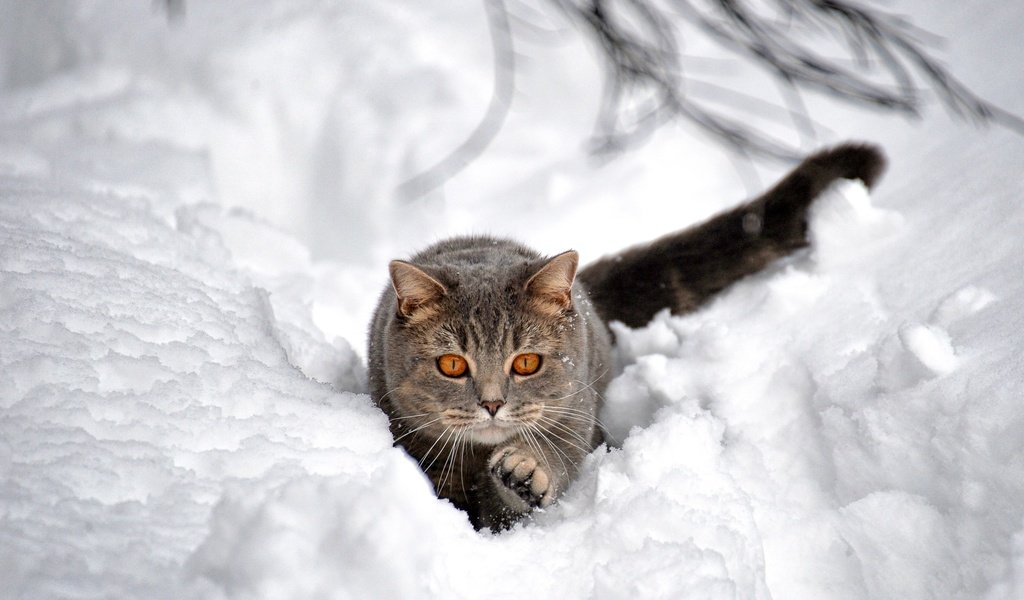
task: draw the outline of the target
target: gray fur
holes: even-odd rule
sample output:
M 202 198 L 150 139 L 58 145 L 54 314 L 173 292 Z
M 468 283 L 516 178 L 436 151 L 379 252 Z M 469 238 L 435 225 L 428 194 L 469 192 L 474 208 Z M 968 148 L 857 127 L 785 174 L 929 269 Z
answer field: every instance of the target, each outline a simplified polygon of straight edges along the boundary
M 429 475 L 439 493 L 467 512 L 475 525 L 496 528 L 508 525 L 533 506 L 549 504 L 574 476 L 583 457 L 600 443 L 601 435 L 595 424 L 599 395 L 609 380 L 610 338 L 580 285 L 572 288 L 573 305 L 562 311 L 538 310 L 526 284 L 549 260 L 513 241 L 484 237 L 463 237 L 440 242 L 411 258 L 410 262 L 448 288 L 430 319 L 414 323 L 399 312 L 395 290 L 384 291 L 370 331 L 369 375 L 371 395 L 391 419 L 391 432 Z M 505 401 L 497 416 L 519 421 L 521 429 L 495 445 L 472 439 L 471 427 L 491 422 L 492 417 L 479 405 L 485 393 Z M 472 376 L 453 380 L 439 373 L 436 357 L 451 353 L 470 357 L 476 366 Z M 527 378 L 508 374 L 508 360 L 520 352 L 535 352 L 543 356 L 540 372 Z M 521 474 L 530 465 L 508 464 L 532 456 L 538 465 L 523 477 L 504 472 L 520 465 Z M 533 473 L 538 467 L 550 481 L 544 490 L 529 489 L 542 475 Z M 447 416 L 429 424 L 446 410 Z

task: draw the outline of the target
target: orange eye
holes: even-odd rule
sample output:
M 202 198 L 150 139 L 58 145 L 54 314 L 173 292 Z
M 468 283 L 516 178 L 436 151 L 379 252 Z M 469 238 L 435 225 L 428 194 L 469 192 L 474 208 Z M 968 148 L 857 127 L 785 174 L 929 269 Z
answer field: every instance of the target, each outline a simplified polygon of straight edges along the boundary
M 468 366 L 466 359 L 458 355 L 452 354 L 447 354 L 437 358 L 437 364 L 440 371 L 446 376 L 454 378 L 460 377 L 466 373 Z
M 512 369 L 516 374 L 524 376 L 536 373 L 541 364 L 541 356 L 535 353 L 526 353 L 515 356 L 512 365 Z

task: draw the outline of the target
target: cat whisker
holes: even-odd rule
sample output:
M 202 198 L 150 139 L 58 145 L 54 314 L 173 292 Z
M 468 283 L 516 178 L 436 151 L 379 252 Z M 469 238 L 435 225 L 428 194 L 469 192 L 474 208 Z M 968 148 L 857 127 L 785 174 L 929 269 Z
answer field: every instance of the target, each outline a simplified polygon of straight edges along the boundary
M 536 427 L 534 424 L 528 424 L 520 428 L 523 438 L 543 462 L 548 471 L 552 469 L 550 462 L 546 453 L 544 453 L 532 430 Z M 555 456 L 560 462 L 564 473 L 569 473 L 562 458 L 556 452 Z
M 445 411 L 442 416 L 447 419 L 450 423 L 458 425 L 472 425 L 481 422 L 482 420 L 476 412 L 466 411 L 458 409 L 450 409 Z
M 540 417 L 541 422 L 548 423 L 569 435 L 574 439 L 575 439 L 585 446 L 589 446 L 590 441 L 582 436 L 580 433 L 568 426 L 554 419 L 547 417 Z
M 569 456 L 555 445 L 542 434 L 535 424 L 530 434 L 534 446 L 544 459 L 545 464 L 550 469 L 552 468 L 548 456 L 541 447 L 540 440 L 543 440 L 552 450 L 551 454 L 558 460 L 561 468 L 561 473 L 568 478 L 571 472 L 564 459 L 569 460 L 569 464 L 575 466 L 575 464 Z
M 544 413 L 542 408 L 531 408 L 507 413 L 507 418 L 514 421 L 527 421 L 534 420 Z
M 567 439 L 561 436 L 558 432 L 554 431 L 550 428 L 537 424 L 538 429 L 546 434 L 548 434 L 570 446 L 580 451 L 584 455 L 589 454 L 591 450 L 587 441 L 582 445 L 571 439 Z
M 455 452 L 461 443 L 466 428 L 456 428 L 453 433 L 454 441 L 446 459 L 442 466 L 442 476 L 438 485 L 439 489 L 444 489 L 445 484 L 449 481 L 449 476 L 453 474 L 455 463 Z
M 587 390 L 588 388 L 584 387 L 573 391 L 568 394 L 555 398 L 550 399 L 551 402 L 559 401 L 567 399 L 579 394 Z
M 588 411 L 566 407 L 552 406 L 544 406 L 544 414 L 553 414 L 565 419 L 569 419 L 587 423 L 593 423 L 605 430 L 603 422 L 594 414 Z
M 536 440 L 536 434 L 550 447 L 553 453 L 560 463 L 564 473 L 568 475 L 570 472 L 563 459 L 563 456 L 575 469 L 577 465 L 576 461 L 563 449 L 558 447 L 546 434 L 547 432 L 541 428 L 536 424 L 531 424 L 530 428 L 537 434 L 530 433 Z
M 603 426 L 599 418 L 592 412 L 585 410 L 566 407 L 554 406 L 545 406 L 542 414 L 554 414 L 568 418 L 574 418 L 582 421 L 595 423 Z
M 610 369 L 606 368 L 605 370 L 601 372 L 598 376 L 589 383 L 584 382 L 581 380 L 574 380 L 574 382 L 579 383 L 587 389 L 589 389 L 595 393 L 595 395 L 603 401 L 604 399 L 602 395 L 593 387 L 593 384 L 600 380 L 607 374 Z
M 460 479 L 460 483 L 463 494 L 466 494 L 467 492 L 464 479 L 465 453 L 465 448 L 467 444 L 463 442 L 460 447 L 459 465 Z
M 435 445 L 441 438 L 445 439 L 434 458 L 423 470 L 428 474 L 436 462 L 442 455 L 450 442 L 452 443 L 451 447 L 445 460 L 441 466 L 441 475 L 438 479 L 433 479 L 436 483 L 435 493 L 439 496 L 448 497 L 451 495 L 445 493 L 444 485 L 448 477 L 449 468 L 454 469 L 454 451 L 464 432 L 465 428 L 449 426 L 435 441 Z M 428 450 L 423 460 L 432 452 Z M 422 469 L 422 460 L 420 464 Z
M 589 383 L 582 380 L 573 380 L 574 383 L 578 383 L 589 389 L 594 390 L 593 384 L 600 380 L 609 372 L 610 368 L 605 368 L 605 369 L 589 382 Z
M 391 422 L 408 419 L 418 418 L 430 415 L 431 413 L 419 413 L 421 414 L 407 415 L 396 417 L 389 417 L 389 421 Z
M 603 421 L 599 419 L 596 415 L 584 410 L 567 407 L 545 405 L 544 410 L 549 412 L 558 414 L 566 418 L 573 418 L 587 422 L 591 422 L 595 424 L 600 428 L 604 435 L 616 445 L 622 444 L 615 436 L 611 435 L 608 428 Z
M 459 442 L 459 456 L 458 460 L 459 468 L 460 482 L 462 493 L 466 495 L 467 491 L 464 477 L 465 455 L 465 450 L 467 446 L 472 447 L 471 440 L 468 435 L 470 428 L 468 427 L 462 430 Z M 454 470 L 454 462 L 453 464 L 453 472 Z
M 436 461 L 437 457 L 439 457 L 444 445 L 439 449 L 438 453 L 430 463 L 425 468 L 423 464 L 432 453 L 437 444 L 451 432 L 452 428 L 451 426 L 445 428 L 443 432 L 435 438 L 433 443 L 424 454 L 423 457 L 418 464 L 425 472 L 429 472 L 431 468 Z
M 542 413 L 553 412 L 580 417 L 591 421 L 595 420 L 595 416 L 590 411 L 569 407 L 565 407 L 553 405 L 545 405 Z
M 399 390 L 400 388 L 399 386 L 388 391 L 382 395 L 378 402 L 381 402 L 391 394 Z
M 593 384 L 600 380 L 610 370 L 607 368 L 598 375 L 598 376 L 589 383 L 587 383 L 581 380 L 572 380 L 572 383 L 580 383 L 583 387 L 569 393 L 569 394 L 550 400 L 553 401 L 557 401 L 567 399 L 578 394 L 579 394 L 588 389 L 594 392 L 596 396 L 602 400 L 605 400 L 601 395 L 593 386 Z
M 394 443 L 396 443 L 404 438 L 421 430 L 439 421 L 443 418 L 439 416 L 411 430 L 406 432 L 394 440 Z
M 444 494 L 448 463 L 452 453 L 449 451 L 440 466 L 440 476 L 435 480 L 436 492 L 439 496 Z M 438 451 L 435 461 L 442 457 L 449 442 L 457 437 L 457 430 L 453 429 L 449 436 Z M 433 464 L 432 460 L 431 467 Z
M 445 423 L 454 427 L 461 427 L 468 428 L 482 421 L 478 419 L 456 419 L 448 418 Z

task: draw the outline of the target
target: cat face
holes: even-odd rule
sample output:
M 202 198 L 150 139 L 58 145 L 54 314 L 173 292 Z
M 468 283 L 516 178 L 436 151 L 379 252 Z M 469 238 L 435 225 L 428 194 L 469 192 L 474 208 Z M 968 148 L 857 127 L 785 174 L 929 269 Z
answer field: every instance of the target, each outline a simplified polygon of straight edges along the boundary
M 464 440 L 488 446 L 498 445 L 517 435 L 540 440 L 554 436 L 586 436 L 591 432 L 585 426 L 581 434 L 572 428 L 593 422 L 594 402 L 591 382 L 586 381 L 586 339 L 571 297 L 577 258 L 573 251 L 546 262 L 529 261 L 497 271 L 484 266 L 462 265 L 457 269 L 436 269 L 395 261 L 391 267 L 398 312 L 388 336 L 389 388 L 386 394 L 394 412 L 392 416 L 396 439 L 415 431 L 419 436 L 440 444 Z

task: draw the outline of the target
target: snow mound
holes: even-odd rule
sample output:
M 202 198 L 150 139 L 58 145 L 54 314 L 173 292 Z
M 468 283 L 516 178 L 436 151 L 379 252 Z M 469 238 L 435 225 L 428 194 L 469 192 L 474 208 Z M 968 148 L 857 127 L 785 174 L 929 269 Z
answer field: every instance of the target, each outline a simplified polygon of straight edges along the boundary
M 190 559 L 189 572 L 217 583 L 228 597 L 283 598 L 336 597 L 343 598 L 407 598 L 446 595 L 448 574 L 458 570 L 459 561 L 472 561 L 479 544 L 463 515 L 450 506 L 437 503 L 429 483 L 413 463 L 397 452 L 381 457 L 370 474 L 352 474 L 328 478 L 306 477 L 275 487 L 231 493 L 218 504 L 212 515 L 211 533 Z
M 53 598 L 902 598 L 1024 598 L 1024 384 L 1020 336 L 1024 323 L 1019 177 L 1024 146 L 1007 132 L 978 133 L 930 120 L 924 130 L 829 109 L 817 114 L 842 136 L 879 141 L 892 158 L 890 171 L 874 196 L 857 183 L 839 183 L 813 207 L 810 248 L 735 286 L 700 312 L 676 319 L 663 313 L 642 329 L 615 328 L 622 371 L 609 387 L 604 420 L 610 444 L 588 456 L 578 480 L 556 504 L 502 535 L 474 532 L 463 514 L 436 498 L 416 465 L 392 445 L 385 418 L 369 402 L 360 358 L 367 318 L 386 279 L 386 263 L 451 232 L 513 235 L 549 254 L 573 247 L 594 257 L 695 222 L 742 196 L 728 160 L 689 133 L 665 127 L 645 146 L 597 171 L 578 151 L 601 93 L 581 45 L 518 45 L 517 93 L 507 126 L 489 151 L 431 196 L 411 203 L 393 197 L 394 186 L 428 167 L 464 141 L 485 111 L 492 73 L 482 4 L 265 0 L 230 3 L 65 2 L 40 10 L 30 2 L 0 2 L 0 598 Z M 974 19 L 972 7 L 912 2 L 978 52 L 956 69 L 994 93 L 991 99 L 1020 113 L 1020 77 L 1004 41 L 1019 38 L 1023 12 L 1013 2 L 991 8 L 1000 18 Z M 560 36 L 554 19 L 533 33 Z M 539 16 L 524 3 L 524 23 Z M 697 69 L 729 71 L 715 61 Z
M 1020 513 L 1013 499 L 1024 497 L 1018 449 L 1024 428 L 1012 394 L 997 391 L 1006 355 L 987 342 L 966 336 L 962 324 L 1006 304 L 978 284 L 938 297 L 917 322 L 891 307 L 865 260 L 884 255 L 907 233 L 901 217 L 872 205 L 862 185 L 842 183 L 827 194 L 811 220 L 812 235 L 850 243 L 822 243 L 740 283 L 701 312 L 676 319 L 663 313 L 641 330 L 614 327 L 624 368 L 608 390 L 604 419 L 611 445 L 589 456 L 579 478 L 559 502 L 506 533 L 475 533 L 462 513 L 433 496 L 429 483 L 408 457 L 392 447 L 385 419 L 359 391 L 364 384 L 360 360 L 344 340 L 325 341 L 310 316 L 310 259 L 301 246 L 248 214 L 201 203 L 165 213 L 128 194 L 60 190 L 37 179 L 6 179 L 0 213 L 1 407 L 2 576 L 16 595 L 222 598 L 593 597 L 809 598 L 944 597 L 1014 589 L 1019 562 Z
M 232 266 L 218 236 L 195 220 L 181 227 L 155 216 L 146 201 L 82 192 L 64 192 L 26 181 L 8 180 L 0 191 L 0 346 L 0 440 L 1 567 L 7 593 L 36 597 L 59 596 L 74 588 L 88 595 L 130 597 L 180 597 L 178 569 L 172 568 L 202 541 L 209 509 L 231 483 L 252 478 L 277 482 L 298 473 L 365 473 L 370 456 L 393 453 L 384 418 L 365 397 L 336 391 L 305 376 L 291 361 L 282 341 L 319 347 L 344 374 L 363 369 L 348 347 L 333 349 L 314 335 L 277 322 L 267 294 Z M 338 387 L 360 387 L 358 380 L 341 381 Z
M 623 450 L 592 455 L 580 480 L 556 506 L 536 515 L 531 523 L 498 535 L 474 532 L 463 514 L 436 498 L 416 466 L 403 457 L 387 459 L 368 477 L 299 478 L 281 487 L 228 496 L 214 511 L 210 535 L 190 560 L 190 571 L 216 583 L 229 597 L 447 598 L 498 597 L 621 597 L 638 594 L 642 597 L 768 598 L 760 540 L 746 496 L 727 475 L 732 458 L 722 455 L 722 424 L 688 406 L 628 441 Z

